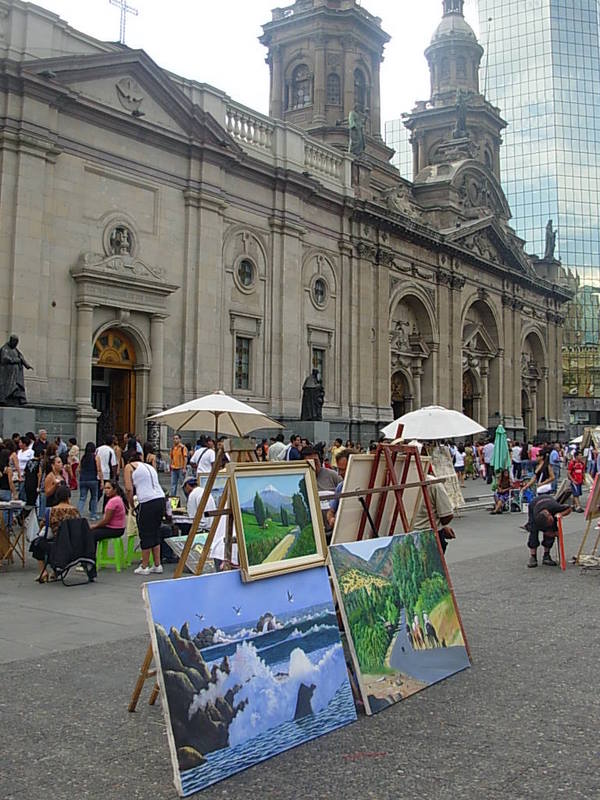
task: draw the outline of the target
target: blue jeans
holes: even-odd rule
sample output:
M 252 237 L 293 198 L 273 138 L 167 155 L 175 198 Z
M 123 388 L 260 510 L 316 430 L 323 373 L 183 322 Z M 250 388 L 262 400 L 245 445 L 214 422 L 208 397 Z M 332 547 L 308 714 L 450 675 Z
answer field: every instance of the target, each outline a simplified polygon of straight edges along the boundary
M 92 518 L 97 518 L 98 480 L 88 482 L 86 481 L 81 481 L 79 486 L 80 494 L 78 508 L 80 515 L 83 516 L 88 492 L 90 493 L 89 507 L 90 514 Z
M 552 465 L 553 470 L 554 474 L 554 480 L 552 483 L 552 492 L 556 494 L 558 484 L 561 474 L 561 466 L 557 465 Z
M 171 469 L 171 476 L 170 493 L 169 491 L 170 496 L 176 496 L 178 491 L 179 483 L 182 478 L 182 474 L 183 470 L 180 468 L 176 469 Z

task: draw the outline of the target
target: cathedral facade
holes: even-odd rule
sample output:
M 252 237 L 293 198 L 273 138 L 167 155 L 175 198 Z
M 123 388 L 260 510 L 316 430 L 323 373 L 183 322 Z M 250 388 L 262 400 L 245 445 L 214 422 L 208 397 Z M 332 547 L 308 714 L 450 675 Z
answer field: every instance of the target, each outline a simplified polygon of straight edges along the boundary
M 431 72 L 431 99 L 417 104 L 406 120 L 413 142 L 416 182 L 405 182 L 389 163 L 392 153 L 381 138 L 379 71 L 388 37 L 379 20 L 353 0 L 301 0 L 274 12 L 262 35 L 271 75 L 270 116 L 258 114 L 212 87 L 165 72 L 143 52 L 84 36 L 45 9 L 15 0 L 0 0 L 1 115 L 0 158 L 0 265 L 6 290 L 0 297 L 0 330 L 20 335 L 20 347 L 36 367 L 26 386 L 40 426 L 87 441 L 108 432 L 144 431 L 149 415 L 220 387 L 292 427 L 300 415 L 302 382 L 312 369 L 319 369 L 325 389 L 324 417 L 337 435 L 368 439 L 396 415 L 432 402 L 463 410 L 491 429 L 501 422 L 514 436 L 557 436 L 561 430 L 561 352 L 564 305 L 569 298 L 558 262 L 529 256 L 509 224 L 510 214 L 499 180 L 502 116 L 479 92 L 479 67 L 483 51 L 463 17 L 461 0 L 444 0 L 442 20 L 426 52 Z

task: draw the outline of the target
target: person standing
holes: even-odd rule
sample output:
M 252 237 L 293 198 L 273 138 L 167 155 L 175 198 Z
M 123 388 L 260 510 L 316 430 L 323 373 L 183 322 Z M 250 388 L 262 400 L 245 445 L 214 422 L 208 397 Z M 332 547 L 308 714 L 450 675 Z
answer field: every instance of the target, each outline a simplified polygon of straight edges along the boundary
M 173 444 L 169 452 L 171 477 L 170 488 L 170 495 L 175 496 L 178 494 L 179 484 L 184 474 L 187 464 L 188 454 L 188 450 L 182 442 L 179 434 L 175 433 L 173 437 Z
M 19 439 L 19 450 L 17 455 L 20 479 L 21 479 L 19 491 L 19 499 L 27 502 L 25 482 L 26 469 L 29 462 L 35 458 L 31 440 L 26 436 L 24 436 Z M 32 500 L 31 496 L 28 500 Z
M 336 438 L 331 446 L 330 451 L 330 463 L 332 469 L 337 469 L 337 458 L 338 454 L 344 450 L 342 438 Z
M 585 479 L 586 467 L 586 463 L 582 453 L 578 452 L 574 458 L 570 460 L 567 470 L 571 486 L 571 490 L 573 499 L 573 507 L 576 512 L 583 514 L 584 510 L 581 505 L 581 500 L 583 485 Z
M 78 508 L 80 516 L 83 516 L 86 501 L 88 493 L 90 497 L 89 502 L 89 510 L 92 521 L 97 518 L 98 487 L 103 480 L 101 463 L 100 458 L 97 454 L 94 442 L 88 442 L 85 446 L 84 453 L 79 464 L 78 470 L 79 480 L 79 491 L 80 491 Z
M 165 495 L 160 485 L 157 472 L 151 465 L 142 462 L 142 457 L 136 449 L 130 456 L 124 471 L 125 492 L 130 507 L 134 508 L 134 496 L 137 496 L 138 503 L 137 514 L 138 529 L 142 553 L 142 560 L 140 566 L 133 571 L 137 574 L 146 576 L 152 573 L 162 574 L 163 570 L 160 553 L 161 538 L 160 531 L 162 521 L 165 511 Z M 154 567 L 149 567 L 149 560 L 151 551 L 154 559 Z
M 67 459 L 67 467 L 69 479 L 69 488 L 75 491 L 78 487 L 76 474 L 79 462 L 79 449 L 76 438 L 73 437 L 69 439 L 69 449 Z
M 301 452 L 302 448 L 301 438 L 298 434 L 293 434 L 290 438 L 290 443 L 287 449 L 284 460 L 288 461 L 301 460 L 302 458 Z
M 520 480 L 522 473 L 522 446 L 515 440 L 511 449 L 511 457 L 513 476 L 514 480 Z
M 465 482 L 465 457 L 466 457 L 464 444 L 460 443 L 455 449 L 453 459 L 455 472 L 459 480 L 461 488 L 464 488 Z
M 556 443 L 552 448 L 549 455 L 549 462 L 552 468 L 554 474 L 554 478 L 552 486 L 552 492 L 556 493 L 561 474 L 562 458 L 560 444 Z
M 117 462 L 117 458 L 112 446 L 113 440 L 113 435 L 106 437 L 104 444 L 97 448 L 96 454 L 100 460 L 100 465 L 102 477 L 102 482 L 108 481 L 117 475 L 118 466 Z
M 203 474 L 211 472 L 216 457 L 214 440 L 210 437 L 201 437 L 202 441 L 201 447 L 195 451 L 190 461 L 190 462 L 196 469 L 196 474 Z
M 44 479 L 45 508 L 50 508 L 57 504 L 55 493 L 59 485 L 63 484 L 67 484 L 67 482 L 64 470 L 64 465 L 60 456 L 56 455 L 52 458 L 51 469 Z
M 549 494 L 552 490 L 552 486 L 554 478 L 553 470 L 549 462 L 549 456 L 544 454 L 544 452 L 538 449 L 537 462 L 533 476 L 528 482 L 523 485 L 523 489 L 531 488 L 536 483 L 536 491 L 538 495 Z
M 276 462 L 283 461 L 286 450 L 286 446 L 284 442 L 284 436 L 280 433 L 275 437 L 275 441 L 271 443 L 267 458 L 269 462 Z
M 36 457 L 41 457 L 45 450 L 48 444 L 47 431 L 42 429 L 38 431 L 38 436 L 33 445 L 33 452 Z
M 492 483 L 493 477 L 493 471 L 492 462 L 494 451 L 494 444 L 489 439 L 483 447 L 483 458 L 485 466 L 486 478 L 486 482 L 488 485 Z

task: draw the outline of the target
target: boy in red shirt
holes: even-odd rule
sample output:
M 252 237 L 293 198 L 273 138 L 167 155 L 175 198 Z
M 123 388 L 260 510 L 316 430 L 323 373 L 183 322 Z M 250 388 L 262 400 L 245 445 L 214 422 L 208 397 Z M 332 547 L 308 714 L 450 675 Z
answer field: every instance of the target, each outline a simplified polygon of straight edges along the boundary
M 568 473 L 571 484 L 572 493 L 575 512 L 583 513 L 584 510 L 581 505 L 580 498 L 582 494 L 582 488 L 585 477 L 586 465 L 582 453 L 578 453 L 568 464 Z

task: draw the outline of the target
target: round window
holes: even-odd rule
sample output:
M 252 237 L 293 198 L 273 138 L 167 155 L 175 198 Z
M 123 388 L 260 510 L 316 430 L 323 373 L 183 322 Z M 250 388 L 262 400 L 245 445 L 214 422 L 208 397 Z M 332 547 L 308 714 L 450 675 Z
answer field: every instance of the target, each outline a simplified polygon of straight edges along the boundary
M 325 281 L 321 278 L 317 278 L 314 283 L 313 288 L 313 298 L 316 305 L 320 306 L 324 306 L 326 302 L 327 298 L 327 286 Z
M 238 277 L 241 284 L 244 288 L 250 288 L 254 283 L 255 270 L 254 265 L 250 260 L 244 259 L 239 263 L 238 270 Z

